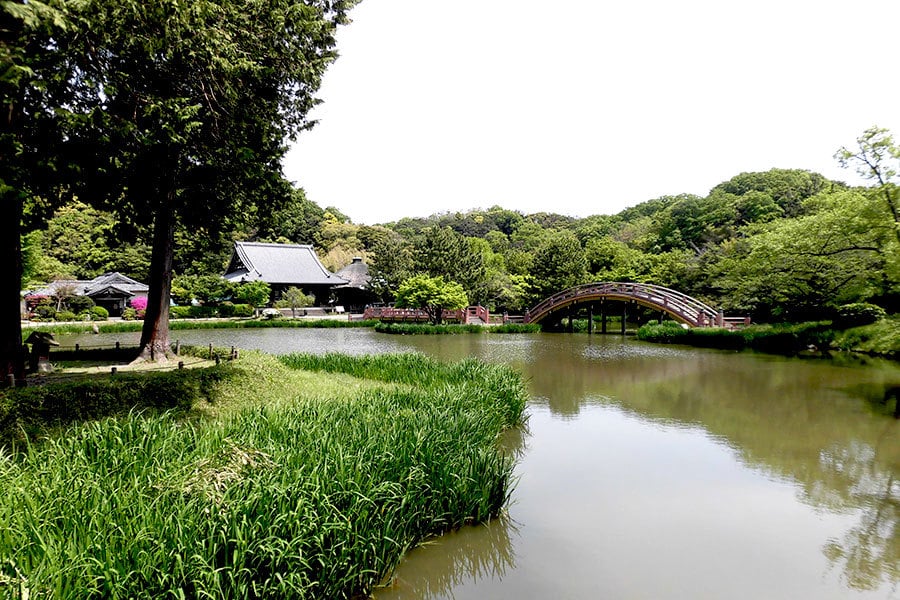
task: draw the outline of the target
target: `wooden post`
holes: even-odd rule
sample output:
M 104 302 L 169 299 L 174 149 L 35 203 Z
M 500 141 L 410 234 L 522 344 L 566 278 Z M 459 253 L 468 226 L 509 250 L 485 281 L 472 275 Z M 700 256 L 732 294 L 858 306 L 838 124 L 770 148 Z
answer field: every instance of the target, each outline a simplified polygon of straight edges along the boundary
M 115 376 L 117 373 L 117 367 L 112 367 L 111 370 L 111 375 Z
M 605 302 L 601 302 L 601 333 L 606 335 L 607 331 L 607 317 L 606 306 Z
M 209 357 L 212 358 L 213 354 L 213 345 L 211 342 L 209 345 L 208 351 L 209 349 Z
M 183 361 L 179 361 L 178 364 L 178 369 L 180 370 L 184 368 L 184 363 Z
M 662 311 L 660 311 L 658 319 L 658 323 L 661 324 L 663 323 L 665 313 Z
M 120 342 L 117 340 L 115 343 L 115 348 L 117 351 L 120 350 Z
M 569 333 L 573 333 L 574 331 L 573 320 L 574 306 L 570 306 L 569 308 L 568 315 L 568 324 L 567 329 Z
M 175 356 L 180 355 L 180 340 L 176 340 L 175 347 Z
M 622 308 L 621 331 L 621 335 L 626 336 L 627 311 L 627 303 L 623 302 Z
M 220 358 L 218 354 L 216 353 L 214 356 L 215 360 L 215 364 L 218 365 L 220 364 Z
M 593 303 L 588 303 L 588 334 L 592 334 L 593 330 Z
M 78 352 L 80 348 L 80 344 L 76 343 L 75 346 L 75 350 L 76 354 Z
M 8 385 L 11 389 L 12 388 L 16 386 L 15 374 L 11 373 L 7 375 L 7 379 Z

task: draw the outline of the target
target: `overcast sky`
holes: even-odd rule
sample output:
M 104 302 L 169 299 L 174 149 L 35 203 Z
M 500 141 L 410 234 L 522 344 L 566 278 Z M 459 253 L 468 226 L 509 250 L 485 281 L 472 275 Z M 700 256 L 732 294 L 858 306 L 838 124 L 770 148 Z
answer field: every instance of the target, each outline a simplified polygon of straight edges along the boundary
M 871 125 L 889 128 L 900 137 L 900 85 L 897 55 L 900 0 L 644 0 L 639 2 L 596 0 L 362 0 L 338 35 L 339 59 L 327 71 L 319 96 L 324 102 L 313 114 L 319 125 L 300 136 L 285 161 L 285 174 L 321 206 L 336 206 L 357 223 L 375 224 L 412 216 L 499 206 L 529 213 L 543 211 L 578 216 L 613 213 L 651 198 L 682 193 L 707 194 L 710 188 L 741 172 L 785 168 L 809 169 L 835 179 L 857 183 L 853 173 L 840 169 L 832 155 Z

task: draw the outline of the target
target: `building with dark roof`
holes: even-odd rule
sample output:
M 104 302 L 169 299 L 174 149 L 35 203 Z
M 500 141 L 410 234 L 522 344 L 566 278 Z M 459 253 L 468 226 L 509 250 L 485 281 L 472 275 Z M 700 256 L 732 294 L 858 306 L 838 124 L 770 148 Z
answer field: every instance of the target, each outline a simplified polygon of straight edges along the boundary
M 43 288 L 29 292 L 26 296 L 55 296 L 62 292 L 69 295 L 82 295 L 90 297 L 96 305 L 105 308 L 111 316 L 120 316 L 122 312 L 134 298 L 142 297 L 147 298 L 149 286 L 116 272 L 111 272 L 99 276 L 91 280 L 67 280 L 63 279 L 54 281 Z
M 376 301 L 377 297 L 370 287 L 371 278 L 368 267 L 361 257 L 355 257 L 350 264 L 339 270 L 336 275 L 347 280 L 347 283 L 336 286 L 333 290 L 335 298 L 335 304 L 343 306 L 350 312 L 363 312 L 366 305 Z
M 305 293 L 314 295 L 318 304 L 327 303 L 331 289 L 335 286 L 348 283 L 348 280 L 328 271 L 320 261 L 314 250 L 312 245 L 301 245 L 249 242 L 235 242 L 233 254 L 224 278 L 233 282 L 264 281 L 272 287 L 274 297 L 278 298 L 286 288 L 295 287 L 302 289 Z

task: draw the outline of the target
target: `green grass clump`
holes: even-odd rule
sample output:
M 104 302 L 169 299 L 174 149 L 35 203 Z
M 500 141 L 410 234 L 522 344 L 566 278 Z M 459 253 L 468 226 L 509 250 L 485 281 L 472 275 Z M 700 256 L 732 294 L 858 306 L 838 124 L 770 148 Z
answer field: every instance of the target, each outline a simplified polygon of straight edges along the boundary
M 152 416 L 135 414 L 88 423 L 28 448 L 20 456 L 0 455 L 0 593 L 20 597 L 88 598 L 92 597 L 361 598 L 392 572 L 406 550 L 431 534 L 495 516 L 508 499 L 513 460 L 497 448 L 498 434 L 510 423 L 522 421 L 525 393 L 521 379 L 508 369 L 468 361 L 447 365 L 416 355 L 370 357 L 327 356 L 320 363 L 300 354 L 279 361 L 258 353 L 246 353 L 211 390 L 214 407 L 194 406 L 205 418 L 184 419 L 174 413 Z M 399 365 L 420 371 L 403 374 Z
M 496 333 L 535 333 L 541 331 L 541 326 L 537 324 L 506 324 L 502 325 L 448 324 L 439 325 L 416 323 L 379 323 L 375 327 L 375 331 L 381 333 L 407 335 L 407 334 L 422 335 L 471 334 Z

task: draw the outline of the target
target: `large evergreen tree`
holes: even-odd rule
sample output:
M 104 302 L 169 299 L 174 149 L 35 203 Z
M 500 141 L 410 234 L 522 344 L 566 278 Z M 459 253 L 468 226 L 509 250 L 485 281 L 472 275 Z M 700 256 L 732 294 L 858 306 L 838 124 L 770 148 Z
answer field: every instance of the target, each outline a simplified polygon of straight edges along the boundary
M 113 0 L 87 0 L 69 5 L 70 15 L 79 33 L 60 42 L 60 47 L 78 66 L 77 91 L 71 139 L 80 156 L 98 158 L 85 165 L 83 184 L 140 226 L 153 226 L 148 305 L 141 340 L 141 359 L 163 359 L 168 351 L 168 311 L 176 228 L 180 222 L 194 232 L 212 236 L 235 215 L 258 203 L 287 197 L 290 192 L 279 172 L 285 139 L 310 126 L 306 115 L 316 102 L 313 95 L 328 64 L 334 59 L 335 31 L 354 1 L 236 0 L 150 0 L 138 3 Z

